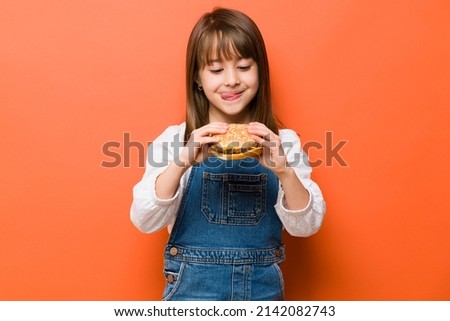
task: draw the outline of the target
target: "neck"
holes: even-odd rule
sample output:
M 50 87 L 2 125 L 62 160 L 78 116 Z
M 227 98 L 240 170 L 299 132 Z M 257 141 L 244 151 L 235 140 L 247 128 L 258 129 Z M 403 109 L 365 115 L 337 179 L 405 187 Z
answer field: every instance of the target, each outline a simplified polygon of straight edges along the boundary
M 209 122 L 222 122 L 230 124 L 233 123 L 248 123 L 252 120 L 249 113 L 244 111 L 239 114 L 233 115 L 229 115 L 221 113 L 217 113 L 211 112 L 210 108 L 209 115 Z

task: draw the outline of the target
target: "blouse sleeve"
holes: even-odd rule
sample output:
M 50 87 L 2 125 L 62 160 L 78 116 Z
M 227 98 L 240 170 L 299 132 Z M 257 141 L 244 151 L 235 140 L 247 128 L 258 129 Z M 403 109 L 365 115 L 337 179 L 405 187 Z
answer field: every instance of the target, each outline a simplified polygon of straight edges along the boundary
M 280 184 L 277 201 L 275 208 L 277 213 L 285 228 L 291 235 L 304 237 L 312 235 L 318 231 L 322 223 L 326 209 L 326 207 L 322 193 L 319 187 L 311 178 L 311 174 L 312 170 L 309 164 L 306 153 L 302 150 L 300 140 L 297 134 L 291 130 L 284 129 L 280 131 L 280 136 L 288 164 L 294 169 L 297 176 L 309 193 L 309 201 L 305 208 L 300 210 L 289 210 L 284 205 L 284 192 Z
M 133 187 L 133 201 L 131 206 L 130 215 L 131 220 L 136 227 L 141 231 L 145 233 L 152 233 L 174 223 L 181 200 L 182 196 L 182 189 L 180 186 L 172 198 L 168 199 L 160 199 L 156 194 L 155 184 L 157 178 L 167 167 L 170 162 L 174 160 L 174 155 L 181 147 L 184 128 L 181 124 L 180 126 L 170 126 L 154 141 L 148 147 L 146 166 L 145 172 L 142 179 Z

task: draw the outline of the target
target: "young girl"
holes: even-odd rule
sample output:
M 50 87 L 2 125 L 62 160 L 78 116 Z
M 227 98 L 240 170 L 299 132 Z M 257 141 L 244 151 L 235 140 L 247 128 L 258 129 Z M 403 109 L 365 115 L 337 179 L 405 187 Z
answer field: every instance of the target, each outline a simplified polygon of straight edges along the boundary
M 201 17 L 191 33 L 187 50 L 187 106 L 186 121 L 179 125 L 168 127 L 149 147 L 147 167 L 142 180 L 134 187 L 131 220 L 141 232 L 150 233 L 168 226 L 170 235 L 164 254 L 166 285 L 162 300 L 284 300 L 284 283 L 279 264 L 286 258 L 282 239 L 283 227 L 292 235 L 306 237 L 316 232 L 320 227 L 325 211 L 325 205 L 320 189 L 310 178 L 311 169 L 295 131 L 280 128 L 272 112 L 268 61 L 263 39 L 256 25 L 247 15 L 234 10 L 217 9 Z M 248 123 L 248 133 L 264 148 L 261 157 L 238 160 L 223 160 L 211 156 L 207 148 L 218 140 L 213 134 L 224 134 L 229 123 Z

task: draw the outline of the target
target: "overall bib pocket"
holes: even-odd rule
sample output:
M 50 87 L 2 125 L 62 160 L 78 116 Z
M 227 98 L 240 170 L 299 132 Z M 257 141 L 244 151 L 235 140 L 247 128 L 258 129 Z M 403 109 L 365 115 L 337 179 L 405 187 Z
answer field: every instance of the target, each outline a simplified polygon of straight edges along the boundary
M 208 222 L 225 225 L 257 225 L 265 215 L 266 211 L 266 200 L 267 174 L 263 173 L 259 174 L 209 173 L 204 171 L 202 178 L 201 210 Z

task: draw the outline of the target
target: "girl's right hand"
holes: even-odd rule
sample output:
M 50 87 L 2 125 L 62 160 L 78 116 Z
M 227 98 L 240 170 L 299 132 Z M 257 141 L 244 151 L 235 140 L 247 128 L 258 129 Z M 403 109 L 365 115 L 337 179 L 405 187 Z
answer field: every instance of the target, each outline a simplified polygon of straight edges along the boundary
M 187 168 L 191 166 L 201 162 L 206 159 L 209 155 L 208 149 L 210 144 L 219 142 L 219 139 L 211 135 L 216 134 L 223 134 L 227 131 L 228 125 L 227 123 L 217 122 L 213 122 L 200 128 L 196 129 L 190 134 L 189 139 L 185 146 L 181 150 L 179 157 L 179 164 L 183 167 Z

